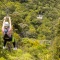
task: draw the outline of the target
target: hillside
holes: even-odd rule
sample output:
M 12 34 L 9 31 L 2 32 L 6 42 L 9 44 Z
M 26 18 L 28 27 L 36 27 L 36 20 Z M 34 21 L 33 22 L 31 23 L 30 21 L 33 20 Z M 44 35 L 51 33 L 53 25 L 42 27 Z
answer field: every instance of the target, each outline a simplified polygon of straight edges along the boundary
M 0 60 L 60 60 L 60 37 L 59 39 L 60 35 L 60 0 L 43 0 L 45 1 L 41 0 L 0 0 Z M 8 48 L 5 50 L 2 49 L 3 45 L 2 33 L 1 29 L 2 25 L 2 22 L 5 15 L 6 17 L 7 13 L 11 18 L 12 19 L 13 31 L 14 31 L 13 36 L 15 37 L 18 49 L 15 51 L 11 49 L 13 48 L 10 48 L 10 51 Z M 12 44 L 11 45 L 10 43 L 11 47 L 13 47 Z

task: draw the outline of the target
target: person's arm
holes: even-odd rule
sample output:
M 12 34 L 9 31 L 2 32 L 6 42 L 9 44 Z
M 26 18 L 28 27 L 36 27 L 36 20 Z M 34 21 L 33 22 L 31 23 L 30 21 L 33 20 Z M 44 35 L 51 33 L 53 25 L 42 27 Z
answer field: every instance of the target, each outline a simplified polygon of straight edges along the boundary
M 5 16 L 4 18 L 2 28 L 2 32 L 4 29 L 4 25 L 6 18 Z
M 11 30 L 12 29 L 11 18 L 9 17 L 10 29 Z

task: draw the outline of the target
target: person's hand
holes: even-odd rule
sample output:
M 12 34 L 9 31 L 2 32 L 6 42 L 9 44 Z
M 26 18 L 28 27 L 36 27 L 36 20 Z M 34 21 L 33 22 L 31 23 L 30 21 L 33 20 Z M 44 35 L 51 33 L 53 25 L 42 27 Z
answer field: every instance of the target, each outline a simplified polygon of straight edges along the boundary
M 9 19 L 10 17 L 11 16 L 7 15 L 6 18 Z
M 9 17 L 9 20 L 11 20 L 11 17 Z

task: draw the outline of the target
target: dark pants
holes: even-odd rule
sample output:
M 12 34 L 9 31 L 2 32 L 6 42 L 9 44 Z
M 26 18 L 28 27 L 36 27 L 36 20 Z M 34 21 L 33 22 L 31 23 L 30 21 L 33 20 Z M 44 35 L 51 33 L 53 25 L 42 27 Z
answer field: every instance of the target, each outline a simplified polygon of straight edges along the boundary
M 12 35 L 11 37 L 5 38 L 7 37 L 2 38 L 4 39 L 4 46 L 6 46 L 6 43 L 12 41 Z M 14 47 L 15 47 L 15 39 L 14 42 L 12 42 Z

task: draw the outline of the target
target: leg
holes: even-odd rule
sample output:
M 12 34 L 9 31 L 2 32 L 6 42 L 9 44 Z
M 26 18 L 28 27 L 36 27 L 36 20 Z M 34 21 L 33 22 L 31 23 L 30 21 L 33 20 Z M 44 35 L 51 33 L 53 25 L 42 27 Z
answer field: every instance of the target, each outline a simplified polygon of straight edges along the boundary
M 17 50 L 16 44 L 14 40 L 13 45 L 14 46 L 13 50 Z
M 14 37 L 12 37 L 10 38 L 12 42 L 14 47 L 13 50 L 17 50 L 16 43 Z
M 5 39 L 4 42 L 4 46 L 6 46 L 7 41 Z
M 15 46 L 15 40 L 13 36 L 11 36 L 10 41 L 12 41 L 14 48 Z
M 15 48 L 15 42 L 14 40 L 13 45 Z
M 7 41 L 5 39 L 4 42 L 3 49 L 6 49 L 6 45 Z

